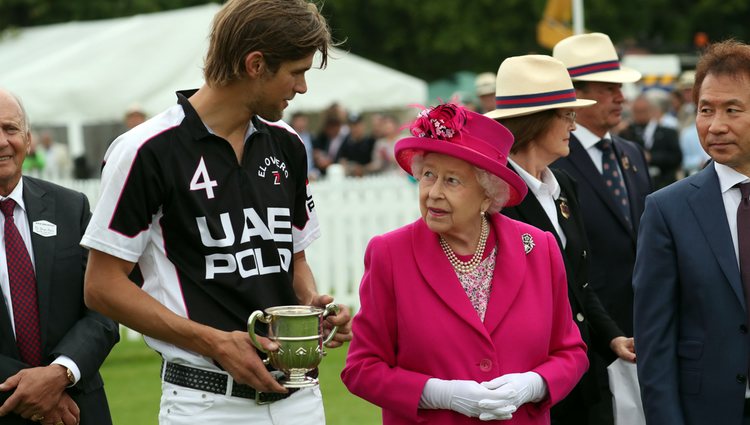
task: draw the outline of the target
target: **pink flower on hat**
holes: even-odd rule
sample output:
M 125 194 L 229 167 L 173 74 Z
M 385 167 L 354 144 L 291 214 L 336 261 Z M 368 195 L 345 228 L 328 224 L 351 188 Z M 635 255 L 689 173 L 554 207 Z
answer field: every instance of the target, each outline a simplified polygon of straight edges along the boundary
M 411 125 L 410 130 L 411 134 L 417 137 L 423 137 L 447 141 L 451 141 L 458 137 L 467 119 L 466 110 L 453 103 L 446 103 L 422 110 Z
M 507 155 L 513 143 L 513 136 L 509 130 L 497 121 L 467 109 L 457 104 L 448 102 L 431 108 L 423 109 L 409 126 L 411 135 L 400 139 L 394 147 L 394 154 L 400 167 L 412 175 L 412 162 L 417 155 L 436 154 L 446 155 L 464 161 L 505 181 L 509 187 L 509 198 L 506 205 L 511 206 L 517 205 L 522 201 L 528 190 L 525 181 L 507 167 Z M 448 143 L 435 143 L 442 140 Z

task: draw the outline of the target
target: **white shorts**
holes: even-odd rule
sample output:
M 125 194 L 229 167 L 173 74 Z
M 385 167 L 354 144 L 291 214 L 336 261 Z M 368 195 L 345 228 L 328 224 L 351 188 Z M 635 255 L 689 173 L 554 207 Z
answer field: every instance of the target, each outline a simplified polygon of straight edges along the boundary
M 325 425 L 325 417 L 321 392 L 319 386 L 299 390 L 287 398 L 268 404 L 258 405 L 254 400 L 197 390 L 163 382 L 159 416 L 159 425 L 193 425 L 197 424 L 216 425 L 246 424 L 273 425 Z

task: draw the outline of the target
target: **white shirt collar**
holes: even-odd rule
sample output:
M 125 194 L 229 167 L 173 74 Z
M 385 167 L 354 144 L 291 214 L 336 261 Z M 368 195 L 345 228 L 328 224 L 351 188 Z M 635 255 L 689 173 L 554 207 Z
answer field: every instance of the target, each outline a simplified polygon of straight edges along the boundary
M 585 149 L 589 149 L 602 139 L 581 124 L 576 123 L 576 129 L 572 132 Z M 608 131 L 603 138 L 607 138 L 613 140 L 611 135 Z
M 9 198 L 14 200 L 19 207 L 25 212 L 25 206 L 23 198 L 23 176 L 16 186 L 12 191 L 7 197 L 0 196 L 0 201 L 3 201 Z
M 714 162 L 714 166 L 718 177 L 722 194 L 733 188 L 737 184 L 750 180 L 750 177 L 746 176 L 730 167 L 720 163 Z
M 543 170 L 541 181 L 529 173 L 509 157 L 508 161 L 514 168 L 527 185 L 534 196 L 538 198 L 541 196 L 551 196 L 553 200 L 558 199 L 561 191 L 559 184 L 554 175 L 548 167 Z

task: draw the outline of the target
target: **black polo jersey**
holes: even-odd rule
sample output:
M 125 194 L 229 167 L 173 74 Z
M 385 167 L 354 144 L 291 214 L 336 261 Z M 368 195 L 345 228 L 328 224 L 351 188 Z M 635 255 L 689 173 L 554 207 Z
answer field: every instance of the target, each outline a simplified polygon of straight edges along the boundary
M 278 305 L 298 304 L 292 285 L 293 274 L 292 255 L 304 249 L 320 234 L 313 201 L 308 191 L 305 149 L 299 137 L 284 122 L 272 123 L 253 117 L 251 134 L 246 139 L 241 164 L 228 141 L 210 133 L 188 100 L 192 92 L 178 92 L 178 104 L 119 137 L 106 152 L 102 176 L 102 194 L 82 242 L 84 246 L 139 264 L 144 278 L 143 289 L 177 314 L 222 330 L 246 330 L 248 316 L 252 311 Z M 179 357 L 191 354 L 151 339 L 152 346 L 164 354 L 165 348 Z

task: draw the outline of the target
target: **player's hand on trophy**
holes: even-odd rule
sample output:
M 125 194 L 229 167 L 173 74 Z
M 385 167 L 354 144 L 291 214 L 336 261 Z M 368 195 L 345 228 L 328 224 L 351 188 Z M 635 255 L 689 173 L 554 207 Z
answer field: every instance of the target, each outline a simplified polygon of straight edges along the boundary
M 235 331 L 233 332 L 223 332 L 223 336 L 216 345 L 214 358 L 233 378 L 237 382 L 248 385 L 261 392 L 267 392 L 286 393 L 287 391 L 267 369 L 254 346 L 247 332 Z M 258 335 L 257 340 L 266 351 L 276 351 L 279 347 L 277 343 Z
M 339 311 L 336 315 L 328 315 L 323 323 L 324 331 L 323 336 L 324 340 L 328 335 L 334 326 L 338 326 L 337 332 L 333 339 L 325 345 L 326 347 L 333 348 L 340 347 L 344 343 L 352 339 L 351 324 L 351 316 L 350 309 L 346 306 L 338 303 Z M 312 300 L 311 305 L 322 308 L 334 301 L 333 297 L 329 295 L 315 295 Z

